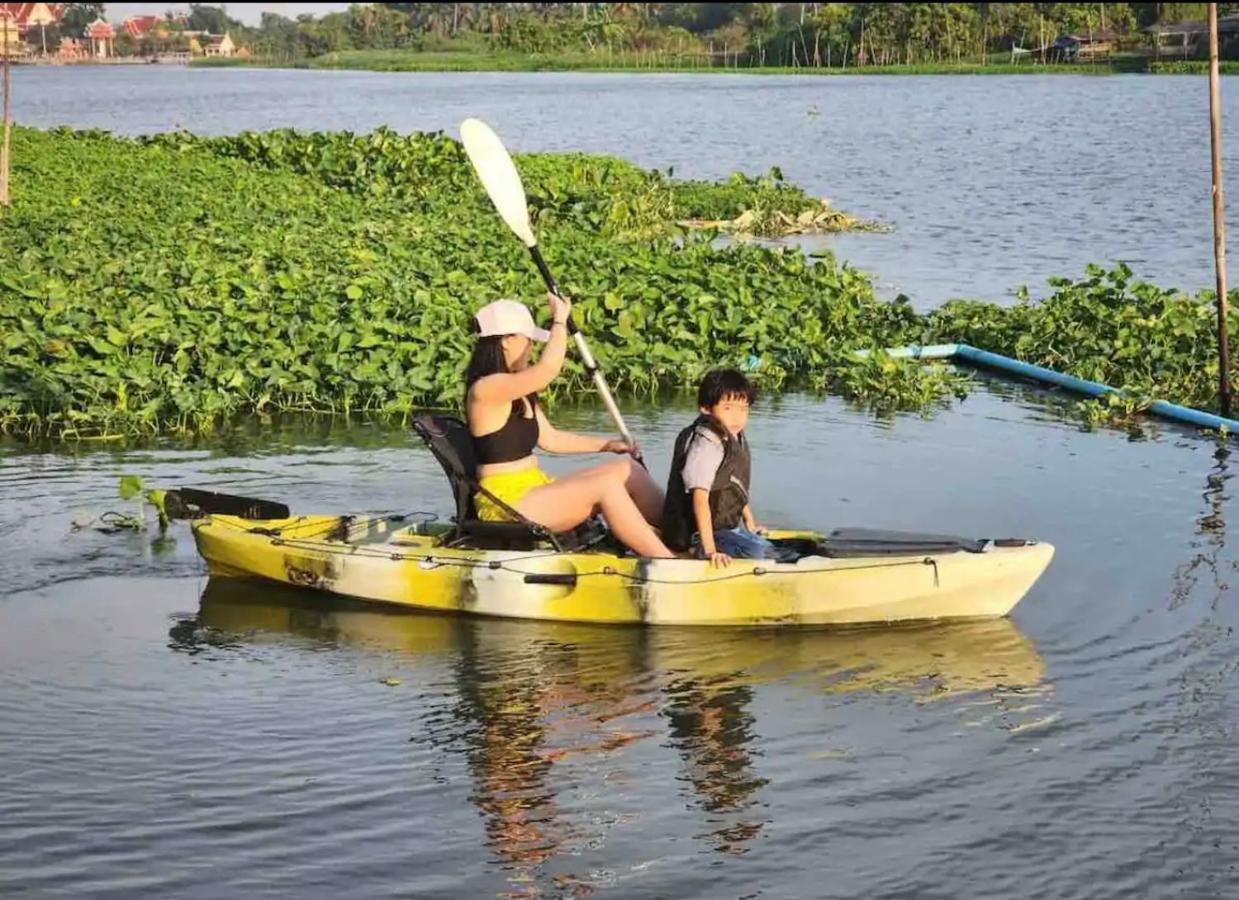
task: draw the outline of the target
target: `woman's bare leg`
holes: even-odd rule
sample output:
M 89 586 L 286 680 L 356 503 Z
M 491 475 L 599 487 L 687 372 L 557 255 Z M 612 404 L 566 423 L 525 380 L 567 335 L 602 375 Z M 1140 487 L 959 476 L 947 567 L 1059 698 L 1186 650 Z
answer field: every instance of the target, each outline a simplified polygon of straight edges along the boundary
M 661 527 L 663 518 L 665 496 L 663 490 L 658 486 L 645 468 L 630 457 L 629 462 L 630 471 L 626 483 L 626 489 L 647 522 L 656 527 Z
M 670 557 L 675 556 L 658 537 L 629 493 L 626 483 L 630 475 L 630 462 L 617 460 L 563 477 L 550 484 L 533 489 L 516 504 L 517 511 L 528 518 L 554 531 L 565 531 L 575 527 L 592 515 L 596 508 L 600 509 L 617 538 L 641 557 Z

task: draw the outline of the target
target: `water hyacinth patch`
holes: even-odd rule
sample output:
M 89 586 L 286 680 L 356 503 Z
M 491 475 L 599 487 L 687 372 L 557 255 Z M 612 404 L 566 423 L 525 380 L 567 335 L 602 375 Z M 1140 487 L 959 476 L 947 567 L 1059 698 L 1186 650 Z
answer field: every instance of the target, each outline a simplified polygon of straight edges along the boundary
M 455 141 L 442 135 L 266 133 L 204 139 L 181 133 L 129 139 L 98 132 L 14 130 L 14 206 L 0 221 L 0 431 L 66 438 L 209 431 L 232 417 L 285 411 L 403 415 L 422 405 L 459 407 L 474 310 L 497 296 L 520 297 L 541 313 L 545 300 L 525 252 L 498 220 Z M 607 157 L 579 154 L 518 155 L 544 252 L 576 304 L 576 316 L 617 391 L 646 393 L 691 386 L 711 365 L 745 365 L 769 389 L 797 386 L 828 390 L 880 411 L 933 409 L 966 391 L 967 380 L 950 368 L 852 352 L 914 343 L 965 342 L 1127 389 L 1137 398 L 1154 396 L 1209 408 L 1215 373 L 1208 293 L 1193 297 L 1132 281 L 1128 269 L 1090 269 L 1082 281 L 1055 280 L 1052 297 L 1007 308 L 961 300 L 921 317 L 907 303 L 878 301 L 869 278 L 830 256 L 812 261 L 796 248 L 717 242 L 717 231 L 681 228 L 686 211 L 729 220 L 759 209 L 799 217 L 808 197 L 773 173 L 764 179 L 733 178 L 719 185 L 679 181 Z M 572 354 L 547 399 L 593 390 Z
M 180 134 L 125 140 L 99 132 L 34 131 L 15 131 L 14 207 L 2 223 L 0 322 L 6 352 L 0 375 L 0 424 L 9 432 L 69 437 L 208 430 L 227 416 L 282 411 L 406 413 L 419 405 L 458 405 L 474 310 L 496 296 L 519 296 L 539 310 L 545 301 L 522 248 L 508 236 L 467 169 L 457 143 L 439 135 L 295 136 L 290 133 L 205 140 Z M 718 247 L 712 235 L 675 229 L 673 208 L 650 214 L 659 227 L 617 240 L 616 205 L 631 204 L 640 171 L 618 161 L 564 155 L 522 158 L 548 259 L 577 301 L 577 314 L 617 390 L 646 392 L 692 384 L 706 366 L 760 357 L 758 376 L 774 384 L 844 365 L 859 333 L 874 347 L 901 341 L 914 318 L 874 299 L 868 278 L 831 260 L 811 265 L 799 252 L 748 246 Z M 556 392 L 586 391 L 590 382 L 573 359 Z M 905 365 L 905 378 L 932 386 L 940 376 Z
M 1215 412 L 1218 380 L 1216 292 L 1206 290 L 1194 295 L 1135 280 L 1129 267 L 1120 263 L 1111 271 L 1091 264 L 1082 279 L 1052 278 L 1049 282 L 1052 292 L 1043 300 L 1033 300 L 1026 289 L 1019 290 L 1017 304 L 1007 308 L 977 301 L 953 301 L 927 315 L 923 336 L 926 343 L 962 342 L 1123 390 L 1125 398 L 1086 403 L 1082 410 L 1089 424 L 1126 419 L 1156 398 Z M 1239 295 L 1229 291 L 1228 337 L 1232 347 L 1239 338 Z

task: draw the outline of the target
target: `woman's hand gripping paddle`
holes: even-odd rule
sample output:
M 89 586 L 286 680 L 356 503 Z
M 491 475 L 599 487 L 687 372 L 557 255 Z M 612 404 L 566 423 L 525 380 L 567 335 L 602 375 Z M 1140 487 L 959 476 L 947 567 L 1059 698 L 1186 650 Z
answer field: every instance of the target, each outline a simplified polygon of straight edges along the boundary
M 479 178 L 501 218 L 528 249 L 548 289 L 555 294 L 560 293 L 554 278 L 541 255 L 529 218 L 527 200 L 519 174 L 510 155 L 495 132 L 480 119 L 470 118 L 462 123 L 460 131 L 465 150 Z M 568 331 L 572 335 L 581 358 L 619 432 L 631 448 L 635 444 L 605 380 L 583 336 L 570 315 L 567 324 Z M 638 452 L 635 457 L 644 467 L 644 462 Z

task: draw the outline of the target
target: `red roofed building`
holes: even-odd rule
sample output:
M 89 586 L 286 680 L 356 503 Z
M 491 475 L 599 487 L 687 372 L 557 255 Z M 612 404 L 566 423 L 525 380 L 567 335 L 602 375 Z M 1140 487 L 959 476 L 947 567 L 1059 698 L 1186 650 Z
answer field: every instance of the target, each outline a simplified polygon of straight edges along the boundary
M 230 57 L 235 55 L 236 47 L 229 34 L 227 33 L 223 35 L 216 35 L 210 36 L 204 49 L 207 57 Z
M 153 15 L 144 15 L 142 16 L 130 16 L 125 18 L 122 23 L 122 29 L 133 38 L 140 38 L 149 33 L 165 22 L 163 16 Z
M 59 23 L 64 15 L 65 5 L 57 3 L 52 4 L 44 3 L 13 3 L 5 2 L 0 4 L 0 12 L 6 13 L 15 19 L 19 33 L 24 36 L 31 26 L 44 26 Z
M 113 55 L 113 47 L 115 36 L 115 29 L 103 19 L 97 19 L 87 26 L 84 35 L 89 42 L 91 55 L 103 58 Z
M 3 29 L 7 32 L 10 44 L 13 42 L 13 25 L 16 25 L 16 35 L 28 42 L 36 35 L 30 29 L 36 29 L 39 40 L 35 41 L 46 53 L 45 29 L 46 25 L 54 25 L 60 22 L 65 10 L 65 4 L 31 3 L 7 3 L 0 3 L 0 18 L 4 19 Z

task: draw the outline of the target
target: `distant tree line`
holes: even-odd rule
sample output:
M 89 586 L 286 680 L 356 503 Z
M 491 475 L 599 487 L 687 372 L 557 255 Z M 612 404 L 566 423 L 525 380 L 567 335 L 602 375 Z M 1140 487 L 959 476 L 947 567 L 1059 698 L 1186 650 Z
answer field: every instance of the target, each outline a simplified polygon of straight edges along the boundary
M 736 65 L 825 66 L 939 62 L 982 58 L 996 52 L 1043 47 L 1061 34 L 1113 33 L 1122 45 L 1148 45 L 1143 29 L 1157 23 L 1204 19 L 1206 3 L 380 3 L 352 5 L 347 11 L 293 19 L 265 12 L 258 27 L 249 27 L 227 15 L 224 8 L 192 3 L 189 28 L 217 33 L 231 32 L 235 41 L 249 46 L 254 55 L 298 59 L 339 51 L 376 49 L 509 51 L 529 54 L 642 52 L 712 58 Z M 1239 3 L 1222 3 L 1221 15 L 1239 13 Z M 101 4 L 70 4 L 70 8 L 90 10 Z

